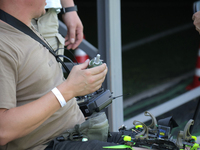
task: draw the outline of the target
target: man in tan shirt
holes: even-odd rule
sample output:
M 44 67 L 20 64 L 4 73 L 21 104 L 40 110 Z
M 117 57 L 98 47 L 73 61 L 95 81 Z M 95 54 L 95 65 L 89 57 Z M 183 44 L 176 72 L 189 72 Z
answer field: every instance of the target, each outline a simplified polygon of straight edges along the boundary
M 94 92 L 100 88 L 104 80 L 107 73 L 107 67 L 105 63 L 101 65 L 87 70 L 88 62 L 73 67 L 67 79 L 64 79 L 62 71 L 53 55 L 49 53 L 48 49 L 32 38 L 11 25 L 5 23 L 10 20 L 4 18 L 4 21 L 0 20 L 0 150 L 25 150 L 29 149 L 34 150 L 42 150 L 46 148 L 48 143 L 58 136 L 62 134 L 66 129 L 73 128 L 75 124 L 79 124 L 85 121 L 84 117 L 78 106 L 74 97 L 81 96 Z M 31 19 L 39 17 L 45 13 L 44 7 L 46 3 L 45 0 L 0 0 L 0 16 L 5 17 L 7 13 L 16 18 L 37 35 L 38 37 L 43 38 L 31 27 Z M 62 150 L 58 148 L 63 146 L 63 149 L 72 150 L 82 149 L 89 150 L 102 150 L 103 146 L 116 145 L 117 141 L 108 139 L 108 142 L 102 142 L 97 140 L 85 142 L 76 142 L 72 141 L 58 142 L 53 149 Z M 121 134 L 117 134 L 119 138 L 121 138 Z
M 73 67 L 67 79 L 64 79 L 62 71 L 53 55 L 50 54 L 48 50 L 35 40 L 15 28 L 0 20 L 0 96 L 0 149 L 12 150 L 33 149 L 44 149 L 49 141 L 62 133 L 65 129 L 72 128 L 77 123 L 81 123 L 84 121 L 84 117 L 78 106 L 74 97 L 88 94 L 93 92 L 100 88 L 105 78 L 107 72 L 107 68 L 106 64 L 90 69 L 86 69 L 88 65 L 88 61 L 80 65 Z M 31 27 L 31 19 L 36 18 L 45 13 L 45 0 L 0 0 L 0 9 L 15 17 L 33 30 Z M 66 102 L 66 105 L 62 107 L 54 93 L 51 91 L 55 86 Z

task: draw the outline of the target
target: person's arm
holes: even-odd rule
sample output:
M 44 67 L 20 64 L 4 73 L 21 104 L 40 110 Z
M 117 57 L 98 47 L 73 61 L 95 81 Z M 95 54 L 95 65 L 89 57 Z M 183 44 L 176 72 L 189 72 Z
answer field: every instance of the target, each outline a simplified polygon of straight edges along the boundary
M 0 111 L 0 145 L 4 145 L 8 143 L 8 142 L 26 135 L 35 129 L 39 126 L 48 118 L 55 112 L 60 108 L 60 105 L 56 98 L 51 91 L 49 93 L 37 100 L 28 104 L 10 109 L 5 109 L 1 108 Z
M 66 34 L 65 41 L 65 46 L 67 46 L 67 49 L 74 49 L 78 47 L 78 46 L 81 42 L 83 38 L 83 26 L 81 21 L 76 11 L 73 11 L 62 14 L 62 17 L 63 21 L 66 25 L 68 29 L 67 36 Z M 74 1 L 72 0 L 61 0 L 61 4 L 63 8 L 70 7 L 74 6 Z
M 199 11 L 195 13 L 194 13 L 192 17 L 192 19 L 194 22 L 193 23 L 195 26 L 197 31 L 200 33 L 200 11 Z
M 0 145 L 4 145 L 13 140 L 24 136 L 28 134 L 34 130 L 39 126 L 46 120 L 61 107 L 60 104 L 55 96 L 51 91 L 37 100 L 19 107 L 17 107 L 10 109 L 6 109 L 0 108 Z M 86 62 L 80 65 L 75 66 L 71 71 L 67 79 L 61 84 L 57 88 L 63 96 L 66 102 L 74 97 L 78 96 L 82 96 L 93 92 L 100 88 L 107 72 L 107 68 L 105 64 L 90 69 L 86 69 L 88 65 L 88 60 Z

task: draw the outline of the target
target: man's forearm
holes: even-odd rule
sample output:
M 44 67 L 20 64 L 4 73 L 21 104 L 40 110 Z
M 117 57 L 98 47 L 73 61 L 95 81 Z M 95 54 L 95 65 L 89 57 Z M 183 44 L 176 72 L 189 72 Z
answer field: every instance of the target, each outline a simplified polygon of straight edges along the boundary
M 61 0 L 61 4 L 63 8 L 68 7 L 74 6 L 74 1 L 72 0 Z
M 28 134 L 38 127 L 39 126 L 48 118 L 60 108 L 60 105 L 58 101 L 52 92 L 49 92 L 49 93 L 39 99 L 35 101 L 22 106 L 13 108 L 8 110 L 4 109 L 0 109 L 0 120 L 4 120 L 0 122 L 0 145 L 5 144 L 8 142 L 17 138 L 19 138 Z

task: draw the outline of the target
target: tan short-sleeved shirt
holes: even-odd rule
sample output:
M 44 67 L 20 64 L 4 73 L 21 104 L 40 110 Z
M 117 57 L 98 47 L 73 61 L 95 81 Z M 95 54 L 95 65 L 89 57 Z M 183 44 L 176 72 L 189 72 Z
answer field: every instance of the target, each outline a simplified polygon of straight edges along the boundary
M 9 109 L 23 105 L 36 100 L 50 91 L 51 89 L 60 84 L 64 81 L 63 73 L 53 55 L 45 48 L 39 43 L 27 35 L 9 25 L 6 24 L 0 21 L 0 108 L 5 108 Z M 60 109 L 48 119 L 39 127 L 35 130 L 26 136 L 15 140 L 2 147 L 0 145 L 0 150 L 6 150 L 41 149 L 42 145 L 46 143 L 63 132 L 65 130 L 73 127 L 77 123 L 81 123 L 84 121 L 84 117 L 77 104 L 75 99 L 68 101 L 66 106 Z

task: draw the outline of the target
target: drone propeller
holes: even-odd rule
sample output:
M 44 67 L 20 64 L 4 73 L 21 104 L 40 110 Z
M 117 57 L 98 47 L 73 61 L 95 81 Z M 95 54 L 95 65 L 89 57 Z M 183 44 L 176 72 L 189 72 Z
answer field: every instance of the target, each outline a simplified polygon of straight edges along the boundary
M 128 148 L 132 150 L 134 150 L 131 146 L 125 145 L 118 145 L 114 146 L 106 146 L 102 148 L 109 149 L 124 149 Z

